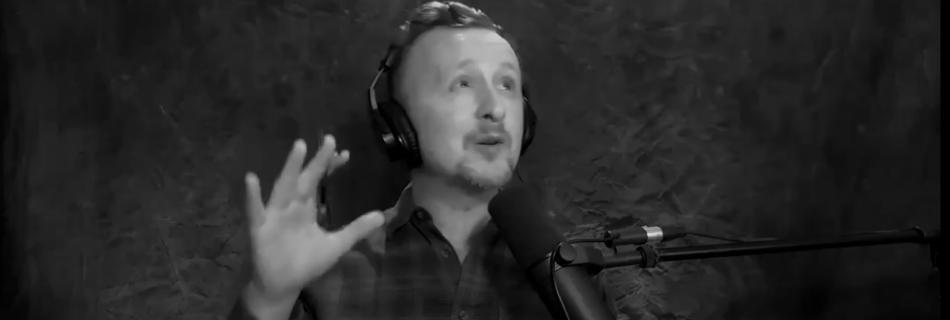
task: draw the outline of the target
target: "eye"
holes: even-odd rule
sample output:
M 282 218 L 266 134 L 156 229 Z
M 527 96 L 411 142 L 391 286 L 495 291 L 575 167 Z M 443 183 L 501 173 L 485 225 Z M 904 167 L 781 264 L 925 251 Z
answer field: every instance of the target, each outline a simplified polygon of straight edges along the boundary
M 467 89 L 473 87 L 474 84 L 468 76 L 460 76 L 452 81 L 449 90 L 453 92 L 460 89 Z
M 502 84 L 502 88 L 505 90 L 510 91 L 514 91 L 517 87 L 517 82 L 510 78 L 508 79 L 503 80 Z
M 452 81 L 449 85 L 449 91 L 454 92 L 460 89 L 466 89 L 470 88 L 475 85 L 472 81 L 469 76 L 462 75 L 456 78 L 452 80 Z

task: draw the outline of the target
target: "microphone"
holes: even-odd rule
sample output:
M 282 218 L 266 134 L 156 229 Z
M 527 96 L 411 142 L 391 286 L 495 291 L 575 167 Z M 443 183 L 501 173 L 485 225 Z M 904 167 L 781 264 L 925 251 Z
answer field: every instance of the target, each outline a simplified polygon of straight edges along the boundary
M 505 239 L 515 259 L 528 275 L 529 281 L 555 320 L 613 320 L 614 316 L 591 280 L 591 275 L 582 266 L 570 266 L 562 267 L 552 260 L 552 253 L 558 245 L 569 248 L 570 244 L 563 244 L 566 240 L 553 224 L 553 220 L 538 206 L 538 199 L 525 187 L 515 187 L 499 193 L 489 204 L 490 216 Z

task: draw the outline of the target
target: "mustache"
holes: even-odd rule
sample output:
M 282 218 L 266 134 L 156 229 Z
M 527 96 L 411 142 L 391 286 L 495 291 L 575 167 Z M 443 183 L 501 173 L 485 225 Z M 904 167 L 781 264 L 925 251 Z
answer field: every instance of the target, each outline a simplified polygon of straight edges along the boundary
M 466 136 L 466 141 L 476 143 L 487 140 L 498 139 L 502 142 L 506 143 L 511 141 L 511 134 L 506 130 L 502 127 L 483 127 L 478 130 L 467 135 Z

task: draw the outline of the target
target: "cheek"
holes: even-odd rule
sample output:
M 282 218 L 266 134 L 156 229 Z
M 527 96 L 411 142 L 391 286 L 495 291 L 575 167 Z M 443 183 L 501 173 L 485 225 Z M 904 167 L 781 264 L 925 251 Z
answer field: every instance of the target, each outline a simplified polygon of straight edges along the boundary
M 463 120 L 458 118 L 457 115 L 434 112 L 430 112 L 416 128 L 422 147 L 440 153 L 454 153 L 462 147 L 462 143 L 465 133 L 464 128 L 467 128 Z

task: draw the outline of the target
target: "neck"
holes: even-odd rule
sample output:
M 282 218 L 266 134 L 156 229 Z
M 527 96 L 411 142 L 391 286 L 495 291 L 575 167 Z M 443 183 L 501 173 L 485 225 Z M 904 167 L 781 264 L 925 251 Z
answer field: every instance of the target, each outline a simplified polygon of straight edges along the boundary
M 460 183 L 454 183 L 442 177 L 438 177 L 420 172 L 413 172 L 412 179 L 413 199 L 417 205 L 426 209 L 432 217 L 434 224 L 452 245 L 459 249 L 466 246 L 469 240 L 486 226 L 490 220 L 488 212 L 488 204 L 492 197 L 497 193 L 498 189 L 480 189 Z

